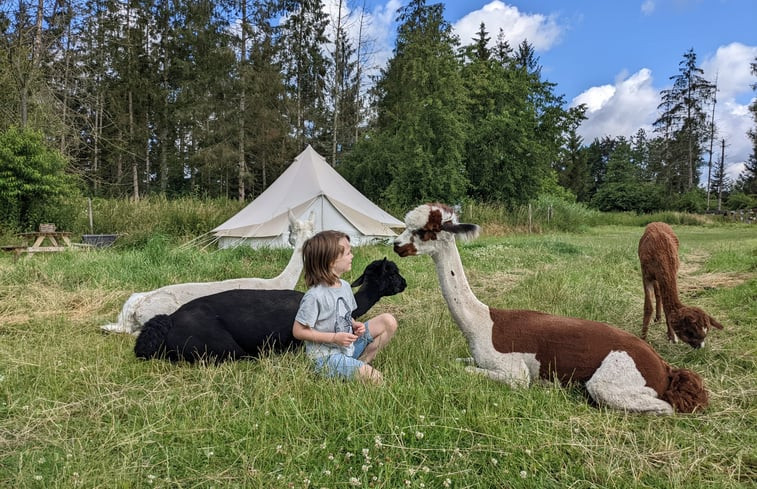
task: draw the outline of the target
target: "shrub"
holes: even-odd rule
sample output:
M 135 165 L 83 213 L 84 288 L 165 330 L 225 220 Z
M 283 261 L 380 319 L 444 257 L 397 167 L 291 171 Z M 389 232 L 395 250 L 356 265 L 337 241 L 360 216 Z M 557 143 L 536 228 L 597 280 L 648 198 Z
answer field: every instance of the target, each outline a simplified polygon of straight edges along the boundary
M 725 204 L 725 207 L 730 210 L 735 210 L 748 209 L 757 207 L 757 198 L 746 194 L 742 192 L 733 192 L 728 198 Z
M 656 185 L 650 184 L 643 184 L 624 182 L 617 183 L 608 183 L 599 188 L 592 200 L 592 206 L 601 211 L 607 212 L 618 211 L 632 211 L 640 213 L 650 212 L 661 207 L 660 191 Z
M 675 198 L 672 203 L 672 209 L 684 212 L 697 213 L 703 212 L 706 208 L 706 194 L 704 190 L 699 188 L 695 188 Z
M 42 134 L 36 131 L 12 127 L 0 135 L 0 214 L 3 227 L 17 231 L 35 229 L 40 222 L 53 222 L 63 229 L 70 226 L 70 199 L 78 195 L 75 178 L 65 173 L 66 161 L 62 155 L 46 146 Z

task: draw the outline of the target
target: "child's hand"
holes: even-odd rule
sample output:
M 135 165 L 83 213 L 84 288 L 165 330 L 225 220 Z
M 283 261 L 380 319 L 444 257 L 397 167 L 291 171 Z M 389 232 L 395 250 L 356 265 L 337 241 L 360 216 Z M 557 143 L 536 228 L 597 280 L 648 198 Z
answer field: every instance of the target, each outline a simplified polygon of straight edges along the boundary
M 360 336 L 365 332 L 365 324 L 362 322 L 355 321 L 353 320 L 352 324 L 352 328 L 355 335 Z
M 333 339 L 333 343 L 340 346 L 346 347 L 350 345 L 357 340 L 358 336 L 354 334 L 346 332 L 338 332 L 340 333 L 335 333 Z

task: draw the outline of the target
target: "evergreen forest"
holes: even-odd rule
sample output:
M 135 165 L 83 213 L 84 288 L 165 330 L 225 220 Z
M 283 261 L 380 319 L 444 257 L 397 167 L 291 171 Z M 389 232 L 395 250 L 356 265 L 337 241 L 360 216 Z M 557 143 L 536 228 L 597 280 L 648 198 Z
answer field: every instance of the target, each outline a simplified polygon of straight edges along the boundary
M 248 202 L 268 187 L 306 145 L 310 145 L 367 197 L 393 211 L 403 211 L 425 201 L 492 203 L 511 209 L 545 195 L 604 211 L 652 212 L 665 209 L 696 212 L 757 207 L 757 101 L 749 107 L 756 124 L 749 134 L 754 149 L 737 181 L 727 179 L 722 155 L 727 141 L 719 138 L 713 117 L 717 85 L 704 77 L 693 48 L 683 54 L 677 67 L 671 66 L 670 88 L 662 91 L 653 132 L 583 141 L 577 131 L 585 117 L 585 106 L 569 107 L 558 86 L 543 76 L 538 55 L 528 41 L 510 46 L 506 32 L 490 32 L 483 23 L 474 39 L 458 39 L 444 15 L 444 4 L 408 0 L 396 11 L 397 29 L 393 52 L 387 63 L 378 67 L 366 15 L 355 0 L 339 0 L 336 12 L 327 12 L 323 0 L 203 0 L 184 2 L 132 0 L 15 0 L 0 7 L 0 219 L 6 229 L 25 229 L 49 215 L 57 203 L 72 196 L 140 201 L 151 196 L 225 199 Z M 757 78 L 757 58 L 750 69 Z

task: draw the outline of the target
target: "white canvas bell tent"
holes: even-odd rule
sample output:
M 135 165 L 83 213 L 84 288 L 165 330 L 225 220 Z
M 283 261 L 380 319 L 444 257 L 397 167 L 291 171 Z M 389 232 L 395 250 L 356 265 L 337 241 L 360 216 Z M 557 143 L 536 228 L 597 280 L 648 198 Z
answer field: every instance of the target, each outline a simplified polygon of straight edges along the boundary
M 257 247 L 288 248 L 288 213 L 290 209 L 297 219 L 307 220 L 312 212 L 315 219 L 315 232 L 330 229 L 342 231 L 348 234 L 353 245 L 358 245 L 389 240 L 397 235 L 393 229 L 404 230 L 405 224 L 381 209 L 359 192 L 335 170 L 309 145 L 280 176 L 261 194 L 238 213 L 211 231 L 218 240 L 219 249 L 242 245 Z

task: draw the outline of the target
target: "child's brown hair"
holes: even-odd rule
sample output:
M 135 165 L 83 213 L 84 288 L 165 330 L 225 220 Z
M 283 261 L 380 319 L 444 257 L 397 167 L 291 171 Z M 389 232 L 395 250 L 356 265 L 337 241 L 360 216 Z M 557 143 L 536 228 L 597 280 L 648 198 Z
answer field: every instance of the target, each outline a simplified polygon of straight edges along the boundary
M 314 235 L 305 242 L 302 249 L 303 257 L 305 282 L 307 287 L 311 287 L 320 284 L 334 285 L 339 282 L 339 277 L 331 271 L 331 266 L 336 259 L 344 252 L 344 248 L 338 242 L 343 238 L 350 239 L 346 233 L 340 231 L 330 230 L 325 230 Z

